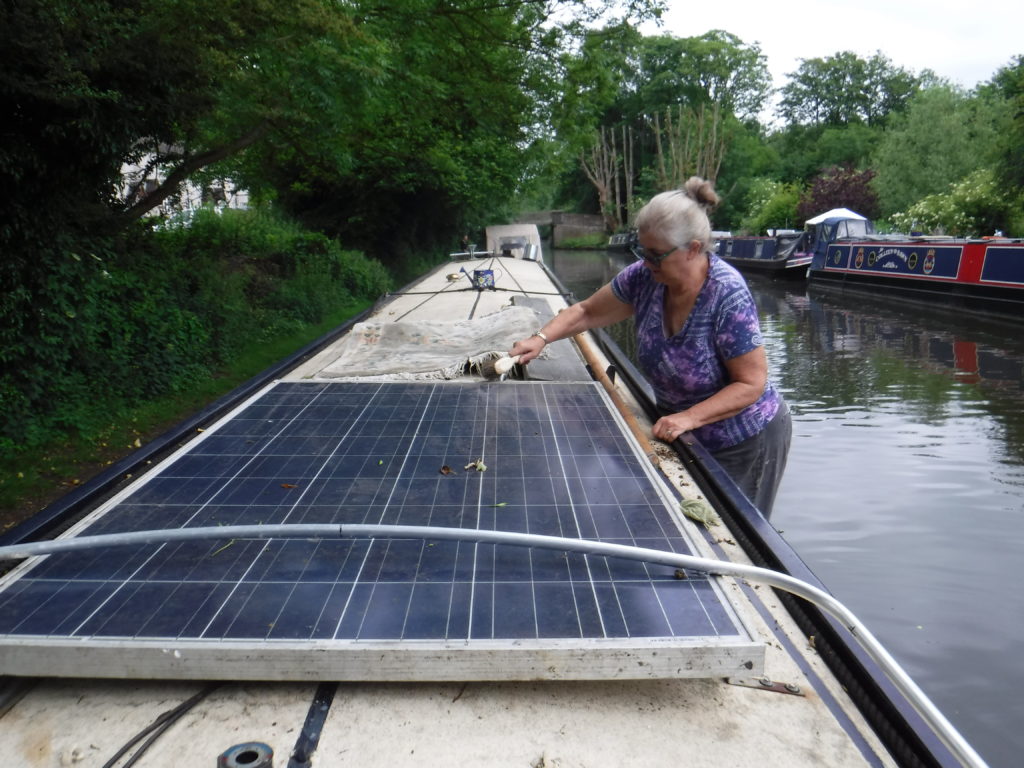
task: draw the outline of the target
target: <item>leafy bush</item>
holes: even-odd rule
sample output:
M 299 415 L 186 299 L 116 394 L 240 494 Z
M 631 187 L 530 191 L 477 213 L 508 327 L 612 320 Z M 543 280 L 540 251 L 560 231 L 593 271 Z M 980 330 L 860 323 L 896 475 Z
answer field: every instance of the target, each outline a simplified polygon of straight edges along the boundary
M 1021 217 L 1019 199 L 1015 208 L 1012 198 L 999 182 L 993 169 L 987 168 L 973 172 L 958 182 L 951 184 L 947 192 L 927 196 L 903 212 L 891 215 L 892 224 L 902 232 L 919 231 L 932 234 L 945 234 L 959 236 L 981 236 L 1000 231 L 1007 235 L 1021 235 L 1020 231 L 1015 229 Z
M 753 234 L 764 234 L 768 229 L 795 228 L 799 223 L 796 212 L 800 196 L 799 187 L 795 184 L 787 184 L 763 178 L 757 180 L 752 184 L 748 197 L 748 205 L 749 215 L 743 219 L 741 226 L 746 231 Z
M 0 300 L 0 408 L 6 416 L 0 428 L 0 458 L 64 435 L 90 438 L 101 430 L 118 404 L 137 402 L 189 389 L 241 355 L 247 348 L 320 321 L 331 312 L 356 300 L 373 300 L 389 287 L 385 268 L 361 254 L 342 250 L 336 242 L 266 212 L 201 210 L 190 221 L 151 229 L 140 224 L 125 235 L 77 252 L 61 247 L 35 251 L 35 263 L 26 258 L 0 276 L 12 286 Z

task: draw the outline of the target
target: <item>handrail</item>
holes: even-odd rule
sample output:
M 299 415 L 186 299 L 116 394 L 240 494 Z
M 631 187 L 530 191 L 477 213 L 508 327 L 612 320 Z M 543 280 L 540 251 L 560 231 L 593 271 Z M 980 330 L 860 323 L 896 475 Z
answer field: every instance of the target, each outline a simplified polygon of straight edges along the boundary
M 121 545 L 166 543 L 172 541 L 203 539 L 278 538 L 383 538 L 451 540 L 530 547 L 636 560 L 764 583 L 805 599 L 837 619 L 879 666 L 962 765 L 971 768 L 987 768 L 985 762 L 857 617 L 839 601 L 827 592 L 791 576 L 759 567 L 639 547 L 579 539 L 512 532 L 443 527 L 358 524 L 280 524 L 274 525 L 222 526 L 143 531 L 59 539 L 0 547 L 0 559 L 10 559 Z

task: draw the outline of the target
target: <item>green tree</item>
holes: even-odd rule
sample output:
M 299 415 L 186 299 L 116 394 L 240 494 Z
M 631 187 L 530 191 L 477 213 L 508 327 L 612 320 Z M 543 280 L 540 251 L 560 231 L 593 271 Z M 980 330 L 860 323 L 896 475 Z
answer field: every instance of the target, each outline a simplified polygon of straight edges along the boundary
M 634 119 L 643 112 L 637 100 L 636 73 L 639 67 L 639 50 L 642 36 L 634 26 L 623 23 L 586 31 L 577 52 L 562 52 L 560 65 L 563 72 L 562 85 L 551 104 L 552 123 L 559 143 L 565 145 L 566 153 L 575 158 L 581 150 L 590 147 L 595 130 L 602 126 L 611 127 Z
M 794 181 L 807 182 L 826 168 L 838 165 L 860 167 L 869 167 L 875 150 L 882 136 L 882 127 L 855 122 L 843 125 L 810 125 L 792 124 L 774 132 L 767 138 L 767 142 L 778 152 L 780 158 L 781 178 Z
M 760 125 L 755 122 L 749 121 L 745 123 L 736 123 L 730 133 L 730 138 L 716 185 L 721 201 L 714 211 L 714 226 L 720 229 L 733 229 L 740 228 L 752 205 L 750 201 L 758 179 L 781 179 L 782 161 L 776 148 L 768 143 Z
M 919 80 L 911 73 L 892 64 L 890 60 L 879 52 L 866 61 L 848 50 L 823 58 L 802 59 L 797 71 L 788 74 L 790 81 L 782 87 L 778 115 L 791 124 L 820 125 L 841 125 L 857 122 L 873 125 L 885 121 L 889 114 L 901 111 L 918 86 Z
M 308 153 L 288 152 L 288 147 L 269 144 L 255 158 L 244 178 L 258 191 L 275 194 L 279 203 L 313 227 L 396 262 L 451 248 L 461 229 L 513 198 L 520 178 L 522 157 L 530 139 L 528 128 L 536 122 L 535 104 L 525 87 L 532 74 L 530 53 L 536 24 L 535 9 L 527 5 L 474 12 L 471 5 L 463 12 L 430 2 L 409 1 L 397 6 L 385 6 L 363 23 L 363 32 L 384 44 L 379 81 L 360 122 L 352 126 L 338 125 L 338 141 L 345 151 L 329 153 L 324 162 L 311 162 Z
M 1016 56 L 1009 64 L 996 72 L 988 86 L 980 90 L 982 95 L 1000 97 L 1005 100 L 1007 108 L 1007 121 L 997 142 L 998 164 L 998 175 L 1003 184 L 1017 190 L 1019 195 L 1024 192 L 1024 56 Z
M 327 0 L 241 0 L 220 6 L 195 0 L 137 0 L 123 3 L 106 0 L 30 0 L 13 6 L 5 3 L 1 96 L 6 117 L 0 173 L 20 190 L 14 204 L 69 214 L 89 227 L 117 212 L 129 218 L 141 216 L 175 191 L 183 178 L 239 152 L 267 135 L 304 136 L 325 123 L 336 123 L 353 114 L 373 70 L 374 46 L 357 32 L 352 17 Z M 118 194 L 124 164 L 148 160 L 163 167 L 165 184 L 148 196 Z M 344 90 L 348 111 L 327 95 Z M 320 128 L 309 143 L 330 133 Z
M 223 5 L 189 0 L 30 0 L 3 6 L 0 89 L 5 127 L 0 158 L 0 189 L 16 202 L 0 216 L 10 227 L 31 227 L 37 211 L 53 211 L 56 220 L 92 227 L 118 212 L 128 218 L 145 215 L 189 177 L 233 174 L 265 196 L 332 193 L 331 180 L 344 179 L 342 190 L 368 200 L 383 183 L 393 189 L 413 186 L 418 174 L 432 174 L 454 207 L 484 199 L 508 201 L 519 185 L 508 169 L 526 156 L 554 98 L 557 55 L 570 37 L 609 11 L 611 3 L 580 0 L 507 0 L 485 4 L 472 0 L 357 0 L 340 4 L 331 0 L 237 0 Z M 150 194 L 117 194 L 123 164 L 137 160 L 159 167 L 164 184 Z M 626 5 L 627 13 L 655 14 L 659 0 L 637 0 Z M 575 11 L 573 20 L 562 26 L 551 21 L 561 11 Z M 412 189 L 412 199 L 429 200 L 428 190 Z
M 644 114 L 663 112 L 665 108 L 678 105 L 697 107 L 702 104 L 717 104 L 724 113 L 733 114 L 742 119 L 753 118 L 760 112 L 771 93 L 771 79 L 767 67 L 767 60 L 757 44 L 747 44 L 733 34 L 720 30 L 712 30 L 698 37 L 678 38 L 667 35 L 644 38 L 641 43 L 635 89 Z
M 922 90 L 911 101 L 905 113 L 894 117 L 879 144 L 874 161 L 878 173 L 875 183 L 883 215 L 906 209 L 922 198 L 945 191 L 951 183 L 963 178 L 971 172 L 994 162 L 997 154 L 998 131 L 1005 115 L 1005 102 L 986 96 L 971 96 L 950 85 L 939 85 Z
M 764 57 L 757 45 L 747 45 L 734 35 L 718 30 L 693 38 L 677 38 L 670 35 L 639 37 L 631 30 L 614 27 L 589 35 L 579 52 L 563 57 L 566 76 L 560 101 L 567 106 L 555 124 L 559 140 L 582 140 L 588 150 L 599 128 L 614 129 L 619 137 L 623 128 L 633 137 L 631 177 L 620 182 L 641 197 L 659 191 L 673 173 L 668 173 L 669 155 L 714 157 L 714 162 L 704 162 L 703 167 L 716 169 L 742 123 L 735 115 L 750 116 L 760 111 L 772 88 Z M 578 168 L 563 178 L 561 199 L 590 210 L 597 210 L 597 194 Z M 700 136 L 706 152 L 683 150 Z M 629 190 L 623 190 L 622 199 L 630 199 Z M 671 113 L 672 129 L 666 124 Z
M 771 229 L 786 229 L 795 228 L 799 223 L 797 212 L 797 207 L 800 200 L 800 188 L 795 184 L 778 182 L 770 179 L 760 178 L 753 180 L 748 198 L 748 208 L 749 214 L 743 221 L 742 226 L 744 230 L 753 234 L 762 234 Z
M 367 14 L 360 31 L 384 44 L 383 71 L 363 123 L 344 142 L 353 149 L 348 167 L 313 169 L 299 157 L 285 167 L 273 156 L 263 164 L 279 202 L 311 224 L 416 270 L 416 256 L 450 249 L 458 236 L 506 213 L 533 181 L 526 172 L 536 170 L 554 154 L 549 125 L 586 125 L 587 115 L 600 108 L 601 96 L 578 99 L 566 116 L 557 111 L 563 50 L 585 34 L 587 13 L 607 11 L 607 3 L 588 4 L 580 0 L 480 2 L 466 0 L 439 5 L 433 0 L 403 0 L 399 3 L 373 1 L 374 13 Z M 577 10 L 585 15 L 562 27 L 551 22 L 556 10 Z M 630 5 L 638 13 L 651 13 L 656 5 L 645 0 Z M 571 135 L 577 148 L 587 132 L 581 128 Z

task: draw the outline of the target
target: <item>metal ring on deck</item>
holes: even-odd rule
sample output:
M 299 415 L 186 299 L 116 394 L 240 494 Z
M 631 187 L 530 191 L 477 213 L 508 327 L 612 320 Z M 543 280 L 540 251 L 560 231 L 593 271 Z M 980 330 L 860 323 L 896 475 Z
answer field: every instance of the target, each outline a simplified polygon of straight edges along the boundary
M 219 756 L 217 764 L 218 768 L 273 768 L 273 749 L 266 744 L 258 742 L 248 742 L 231 747 Z

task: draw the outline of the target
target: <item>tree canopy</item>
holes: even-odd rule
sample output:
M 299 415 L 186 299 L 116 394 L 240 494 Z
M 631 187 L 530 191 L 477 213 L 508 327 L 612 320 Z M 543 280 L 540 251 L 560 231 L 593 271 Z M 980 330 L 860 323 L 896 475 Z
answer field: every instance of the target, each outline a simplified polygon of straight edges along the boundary
M 558 53 L 588 24 L 614 11 L 639 18 L 658 14 L 659 0 L 633 0 L 623 6 L 585 0 L 357 0 L 341 4 L 328 0 L 239 0 L 219 5 L 193 0 L 30 0 L 3 6 L 0 90 L 5 116 L 0 162 L 0 187 L 8 203 L 1 211 L 8 235 L 30 240 L 49 211 L 58 223 L 91 229 L 144 215 L 177 190 L 184 179 L 232 174 L 263 199 L 272 199 L 314 222 L 380 247 L 398 218 L 423 217 L 410 230 L 453 228 L 482 215 L 495 200 L 507 201 L 515 192 L 532 143 L 554 100 Z M 138 162 L 160 170 L 161 186 L 154 190 L 120 185 L 123 167 Z M 385 231 L 369 231 L 385 220 Z
M 1008 119 L 998 141 L 998 175 L 1003 184 L 1010 188 L 1024 189 L 1024 55 L 1015 57 L 1007 66 L 996 72 L 990 84 L 982 91 L 983 95 L 989 95 L 1004 100 Z
M 789 74 L 790 81 L 782 87 L 778 114 L 790 124 L 839 125 L 861 122 L 871 125 L 884 121 L 889 114 L 900 111 L 919 86 L 919 81 L 914 75 L 895 65 L 879 51 L 866 61 L 848 50 L 827 57 L 802 59 L 797 71 Z
M 951 86 L 941 85 L 922 90 L 911 99 L 905 112 L 895 116 L 880 141 L 874 159 L 878 172 L 876 182 L 883 211 L 887 214 L 903 210 L 927 196 L 945 191 L 949 185 L 962 179 L 970 173 L 993 162 L 996 157 L 996 144 L 1004 106 L 997 100 L 970 96 Z
M 754 119 L 760 113 L 771 92 L 771 82 L 766 59 L 756 44 L 747 44 L 731 33 L 720 30 L 713 30 L 697 37 L 679 38 L 668 36 L 644 38 L 639 47 L 636 92 L 644 112 L 654 112 L 679 104 L 692 107 L 704 104 L 717 104 L 722 110 L 742 119 Z
M 881 51 L 865 59 L 849 51 L 803 61 L 777 93 L 779 126 L 759 123 L 774 93 L 761 47 L 720 29 L 692 37 L 640 34 L 635 21 L 659 16 L 663 0 L 351 0 L 237 0 L 220 6 L 193 0 L 27 0 L 3 6 L 0 88 L 4 119 L 0 131 L 0 244 L 15 255 L 121 226 L 175 197 L 184 178 L 203 183 L 227 176 L 311 226 L 386 257 L 443 247 L 463 232 L 505 215 L 526 200 L 595 211 L 601 198 L 621 200 L 615 222 L 628 220 L 630 206 L 687 171 L 714 175 L 726 199 L 719 213 L 732 225 L 750 216 L 748 195 L 759 178 L 803 188 L 833 166 L 873 171 L 883 213 L 896 212 L 983 166 L 997 165 L 1000 178 L 1019 187 L 1023 172 L 1019 57 L 979 90 L 952 95 L 931 72 L 913 73 L 894 65 Z M 616 136 L 615 182 L 603 194 L 588 181 L 581 162 L 600 142 Z M 135 184 L 144 175 L 161 180 L 159 186 Z M 141 167 L 136 177 L 122 176 L 132 163 Z

